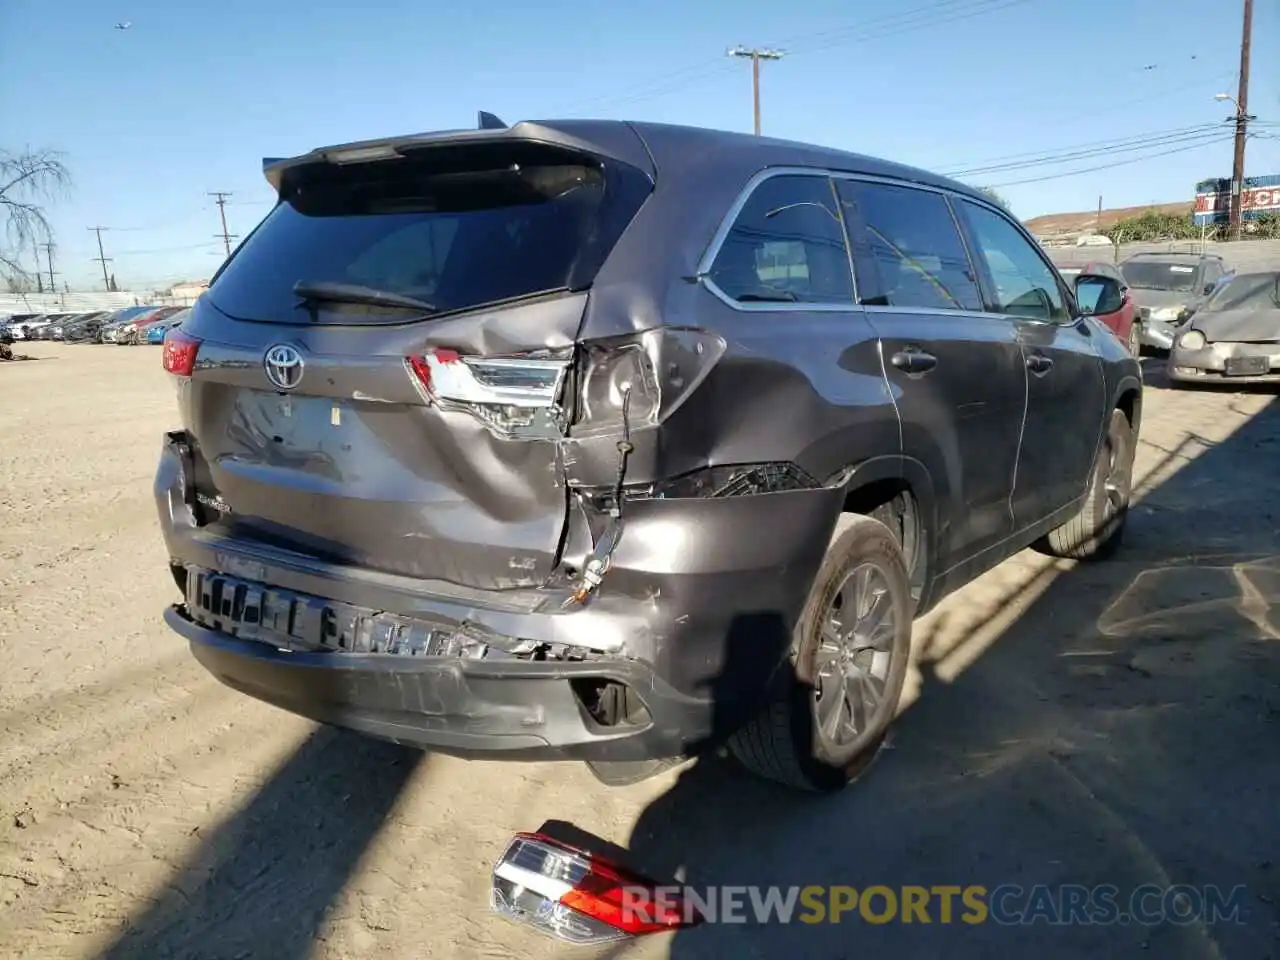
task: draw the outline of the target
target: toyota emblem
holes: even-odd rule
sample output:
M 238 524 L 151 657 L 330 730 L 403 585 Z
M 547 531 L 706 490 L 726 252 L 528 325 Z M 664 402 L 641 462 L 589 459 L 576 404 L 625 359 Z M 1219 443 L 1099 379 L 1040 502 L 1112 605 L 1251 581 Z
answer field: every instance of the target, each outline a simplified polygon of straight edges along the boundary
M 304 363 L 301 353 L 295 348 L 289 345 L 279 344 L 269 348 L 265 354 L 264 363 L 265 372 L 272 384 L 282 390 L 290 390 L 297 386 L 303 375 Z

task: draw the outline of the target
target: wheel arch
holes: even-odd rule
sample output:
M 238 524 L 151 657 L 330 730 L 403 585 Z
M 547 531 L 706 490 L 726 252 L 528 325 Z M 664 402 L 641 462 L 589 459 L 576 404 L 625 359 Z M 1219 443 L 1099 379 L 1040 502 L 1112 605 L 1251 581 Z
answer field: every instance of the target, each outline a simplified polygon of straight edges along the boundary
M 1125 376 L 1118 384 L 1113 394 L 1112 409 L 1119 409 L 1124 412 L 1135 434 L 1137 434 L 1140 426 L 1143 401 L 1143 384 L 1138 378 L 1131 376 Z
M 928 470 L 920 461 L 901 455 L 884 455 L 851 465 L 841 472 L 839 482 L 844 491 L 841 515 L 855 514 L 875 517 L 884 521 L 894 530 L 904 551 L 914 599 L 918 602 L 924 600 L 934 570 L 938 524 L 938 506 L 935 486 Z

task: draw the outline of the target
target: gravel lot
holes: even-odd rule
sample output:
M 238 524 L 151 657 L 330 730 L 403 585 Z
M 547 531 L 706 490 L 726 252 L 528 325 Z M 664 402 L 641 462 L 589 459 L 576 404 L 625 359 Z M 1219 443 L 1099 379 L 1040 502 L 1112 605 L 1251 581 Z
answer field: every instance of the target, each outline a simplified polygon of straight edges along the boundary
M 507 766 L 427 756 L 322 728 L 231 692 L 204 675 L 159 617 L 176 596 L 153 515 L 150 484 L 161 431 L 176 424 L 172 391 L 153 348 L 22 344 L 32 361 L 0 364 L 0 954 L 11 957 L 391 958 L 583 955 L 490 917 L 486 907 L 490 865 L 510 834 L 556 818 L 630 848 L 641 866 L 701 884 L 1115 884 L 1124 891 L 1142 883 L 1248 886 L 1244 922 L 1219 926 L 871 925 L 852 917 L 837 925 L 715 926 L 643 942 L 614 956 L 833 958 L 880 951 L 895 957 L 1137 957 L 1280 957 L 1280 556 L 1280 408 L 1268 393 L 1170 391 L 1152 374 L 1138 468 L 1143 484 L 1122 555 L 1107 565 L 1074 568 L 1027 554 L 992 572 L 917 625 L 918 668 L 892 745 L 863 783 L 835 798 L 798 798 L 711 760 L 631 788 L 607 790 L 579 766 Z

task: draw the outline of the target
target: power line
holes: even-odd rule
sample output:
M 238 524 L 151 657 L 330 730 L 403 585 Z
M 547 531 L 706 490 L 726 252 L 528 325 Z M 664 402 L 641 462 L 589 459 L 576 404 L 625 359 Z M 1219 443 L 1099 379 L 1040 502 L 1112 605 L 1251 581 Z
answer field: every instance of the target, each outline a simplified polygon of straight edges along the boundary
M 145 256 L 206 249 L 217 246 L 216 241 L 207 241 L 202 243 L 137 250 L 124 250 L 118 252 L 123 256 Z
M 1026 3 L 1032 0 L 940 0 L 934 3 L 893 14 L 861 20 L 855 24 L 798 35 L 777 45 L 787 47 L 789 55 L 795 52 L 797 43 L 801 46 L 800 52 L 811 53 L 850 43 L 861 43 L 904 34 L 938 25 L 958 22 Z M 624 106 L 667 95 L 688 86 L 694 82 L 727 72 L 726 66 L 721 59 L 702 61 L 657 77 L 628 94 L 598 97 L 582 102 L 568 112 L 576 112 L 603 105 Z M 827 44 L 804 49 L 805 41 L 829 39 Z
M 1133 137 L 1094 146 L 1085 146 L 1032 156 L 1028 154 L 1026 159 L 1011 159 L 1003 163 L 993 163 L 950 172 L 948 176 L 960 178 L 981 174 L 1002 173 L 1039 166 L 1052 165 L 1106 155 L 1148 149 L 1152 147 L 1186 143 L 1219 136 L 1222 132 L 1220 124 L 1205 124 L 1200 126 L 1137 137 Z
M 109 276 L 107 270 L 107 263 L 112 262 L 110 258 L 106 258 L 103 248 L 101 233 L 105 230 L 109 230 L 109 227 L 99 226 L 95 226 L 86 228 L 96 233 L 99 257 L 91 259 L 101 263 L 103 275 L 104 287 L 109 291 L 111 287 Z
M 947 8 L 969 4 L 973 0 L 936 0 L 936 2 L 884 15 L 859 19 L 855 22 L 794 35 L 776 41 L 775 45 L 792 48 L 812 40 L 860 32 L 866 32 L 867 28 L 900 26 L 904 18 L 909 21 L 922 16 L 932 18 L 947 12 Z M 979 0 L 979 2 L 992 2 L 992 0 Z
M 1123 137 L 1092 141 L 1056 148 L 1042 148 L 1035 150 L 989 157 L 975 162 L 970 166 L 956 169 L 963 171 L 984 168 L 986 164 L 992 164 L 1032 157 L 1037 157 L 1058 151 L 1070 151 L 1091 148 L 1106 148 L 1152 137 L 1171 135 L 1214 125 L 1212 124 L 1197 124 L 1182 128 L 1174 128 L 1134 135 L 1130 134 Z
M 1211 138 L 1192 144 L 1179 146 L 1172 149 L 1098 165 L 1067 171 L 1060 173 L 987 185 L 993 188 L 1003 188 L 1013 186 L 1051 181 L 1135 163 L 1170 155 L 1187 152 L 1211 145 L 1224 143 L 1232 138 L 1221 135 L 1215 138 Z
M 903 12 L 897 16 L 901 18 L 898 23 L 884 24 L 884 29 L 864 31 L 866 23 L 840 30 L 819 32 L 815 38 L 826 36 L 828 42 L 806 47 L 801 43 L 792 44 L 791 48 L 798 53 L 815 53 L 850 44 L 863 43 L 897 36 L 940 25 L 958 23 L 1026 4 L 1032 0 L 979 0 L 969 6 L 947 11 L 939 15 L 937 9 L 950 5 L 945 0 L 937 4 Z
M 214 235 L 219 237 L 223 240 L 226 254 L 229 258 L 231 252 L 230 243 L 230 239 L 239 235 L 233 235 L 228 232 L 225 210 L 227 200 L 232 194 L 228 192 L 220 192 L 210 192 L 209 195 L 215 197 L 219 210 L 222 228 L 221 234 Z
M 760 64 L 762 60 L 780 60 L 786 55 L 783 51 L 772 49 L 749 48 L 738 46 L 728 50 L 727 55 L 731 57 L 748 58 L 752 61 L 752 76 L 754 123 L 754 133 L 758 136 L 761 132 L 760 87 Z

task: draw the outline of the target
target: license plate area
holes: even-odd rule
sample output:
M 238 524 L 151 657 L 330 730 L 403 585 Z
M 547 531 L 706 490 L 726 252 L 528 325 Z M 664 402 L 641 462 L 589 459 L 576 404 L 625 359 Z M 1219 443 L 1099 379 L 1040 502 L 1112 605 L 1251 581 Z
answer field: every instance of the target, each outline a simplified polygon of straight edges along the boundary
M 188 564 L 186 607 L 189 618 L 202 626 L 237 637 L 268 643 L 279 649 L 296 651 L 440 658 L 483 658 L 488 648 L 483 640 L 455 627 L 356 606 L 270 586 L 225 573 Z M 265 576 L 265 568 L 253 562 L 229 563 L 227 555 L 219 554 L 219 563 L 237 567 L 237 572 Z
M 1268 374 L 1270 367 L 1269 358 L 1264 356 L 1253 356 L 1249 357 L 1231 357 L 1226 359 L 1224 365 L 1224 374 L 1229 377 L 1240 376 L 1258 376 Z

